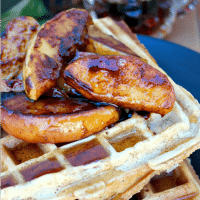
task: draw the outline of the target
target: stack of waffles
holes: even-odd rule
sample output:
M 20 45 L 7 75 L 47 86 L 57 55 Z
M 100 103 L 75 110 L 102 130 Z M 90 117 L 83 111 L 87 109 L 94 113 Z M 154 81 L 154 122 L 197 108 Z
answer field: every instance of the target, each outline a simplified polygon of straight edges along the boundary
M 179 166 L 169 173 L 163 172 L 159 175 L 154 176 L 146 186 L 138 193 L 131 198 L 131 200 L 186 200 L 196 200 L 200 199 L 200 182 L 199 178 L 195 173 L 195 172 L 190 163 L 190 159 L 187 159 L 182 162 L 181 162 Z M 131 195 L 131 189 L 133 188 L 131 188 L 124 193 L 120 195 L 118 199 L 128 199 Z
M 2 131 L 4 136 L 1 140 L 1 153 L 2 157 L 1 166 L 1 197 L 3 200 L 18 199 L 55 199 L 61 200 L 68 199 L 85 199 L 89 200 L 96 199 L 129 199 L 137 193 L 137 199 L 199 199 L 200 190 L 199 181 L 188 162 L 183 160 L 196 150 L 200 148 L 200 105 L 191 94 L 168 77 L 174 87 L 176 95 L 176 101 L 172 111 L 162 117 L 161 115 L 153 113 L 145 116 L 135 112 L 131 117 L 112 126 L 98 133 L 81 140 L 69 143 L 61 144 L 31 144 L 8 135 Z M 94 26 L 106 34 L 110 35 L 123 43 L 127 46 L 134 52 L 144 59 L 152 66 L 166 74 L 158 65 L 145 48 L 123 22 L 117 23 L 109 18 L 94 21 Z M 110 51 L 110 46 L 106 48 Z

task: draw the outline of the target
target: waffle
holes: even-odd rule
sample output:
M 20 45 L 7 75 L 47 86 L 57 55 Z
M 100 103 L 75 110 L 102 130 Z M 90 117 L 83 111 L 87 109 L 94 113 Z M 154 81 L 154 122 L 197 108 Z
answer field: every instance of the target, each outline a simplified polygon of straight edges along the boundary
M 138 193 L 150 180 L 154 176 L 159 174 L 164 171 L 170 171 L 174 169 L 195 150 L 200 148 L 200 105 L 188 91 L 177 85 L 169 78 L 174 87 L 176 94 L 176 101 L 171 112 L 162 117 L 158 114 L 153 113 L 147 114 L 134 112 L 130 118 L 120 122 L 96 134 L 75 142 L 63 144 L 31 144 L 7 135 L 1 139 L 1 152 L 2 156 L 1 169 L 1 183 L 2 185 L 1 198 L 5 200 L 9 199 L 64 199 L 118 199 L 119 195 L 132 188 L 131 195 Z M 125 23 L 117 24 L 113 21 L 109 19 L 105 20 L 95 20 L 95 26 L 124 43 L 137 54 L 148 61 L 149 64 L 163 72 L 158 66 L 156 62 L 139 42 L 134 34 L 129 33 L 125 28 Z
M 138 200 L 143 200 L 141 199 L 150 200 L 154 200 L 158 199 L 167 200 L 171 199 L 182 200 L 186 199 L 195 200 L 199 200 L 200 198 L 200 181 L 192 167 L 189 162 L 189 160 L 184 160 L 180 165 L 180 166 L 175 169 L 171 172 L 169 173 L 162 173 L 161 175 L 153 177 L 149 183 L 142 189 L 140 193 L 136 195 Z

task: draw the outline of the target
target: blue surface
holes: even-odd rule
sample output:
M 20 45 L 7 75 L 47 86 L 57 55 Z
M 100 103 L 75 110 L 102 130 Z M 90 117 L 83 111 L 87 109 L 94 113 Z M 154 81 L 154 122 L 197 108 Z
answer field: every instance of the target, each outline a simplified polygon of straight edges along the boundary
M 198 53 L 189 49 L 173 43 L 159 39 L 152 38 L 147 36 L 138 35 L 138 38 L 142 44 L 143 43 L 157 62 L 160 67 L 166 71 L 169 76 L 178 84 L 182 86 L 186 89 L 200 102 L 200 53 Z M 190 156 L 192 164 L 197 174 L 200 176 L 200 150 L 198 150 Z

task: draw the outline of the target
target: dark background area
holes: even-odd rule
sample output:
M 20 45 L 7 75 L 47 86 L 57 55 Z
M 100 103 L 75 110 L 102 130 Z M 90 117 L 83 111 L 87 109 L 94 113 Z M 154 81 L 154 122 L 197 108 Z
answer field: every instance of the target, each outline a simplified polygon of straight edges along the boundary
M 21 1 L 19 0 L 4 0 L 6 1 L 1 1 L 1 14 L 3 14 L 9 9 L 15 5 L 19 2 Z

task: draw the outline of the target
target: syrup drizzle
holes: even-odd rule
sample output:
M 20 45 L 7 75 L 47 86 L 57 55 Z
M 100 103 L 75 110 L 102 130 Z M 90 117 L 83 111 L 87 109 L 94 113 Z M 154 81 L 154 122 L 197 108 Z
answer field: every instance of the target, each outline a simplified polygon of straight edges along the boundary
M 70 149 L 63 153 L 72 166 L 76 166 L 85 165 L 105 158 L 109 156 L 108 154 L 105 150 L 96 139 L 95 139 L 91 141 L 80 145 Z
M 25 169 L 21 171 L 21 173 L 23 176 L 26 182 L 29 181 L 30 181 L 43 175 L 53 173 L 58 172 L 64 169 L 57 160 L 56 158 L 52 158 L 45 161 L 41 162 L 40 162 L 32 166 L 30 166 Z
M 139 142 L 145 139 L 145 138 L 146 137 L 142 136 L 135 135 L 130 137 L 120 140 L 122 141 L 115 142 L 111 142 L 111 144 L 117 152 L 121 152 L 128 148 L 132 147 Z
M 1 189 L 5 189 L 4 188 L 16 185 L 16 183 L 13 177 L 11 176 L 12 175 L 8 176 L 4 178 L 1 179 Z
M 17 147 L 19 146 L 15 147 L 17 148 L 11 149 L 6 148 L 7 151 L 12 159 L 15 163 L 17 165 L 27 161 L 31 159 L 32 159 L 42 156 L 44 153 L 40 147 L 38 145 L 34 144 L 29 144 L 23 147 Z

